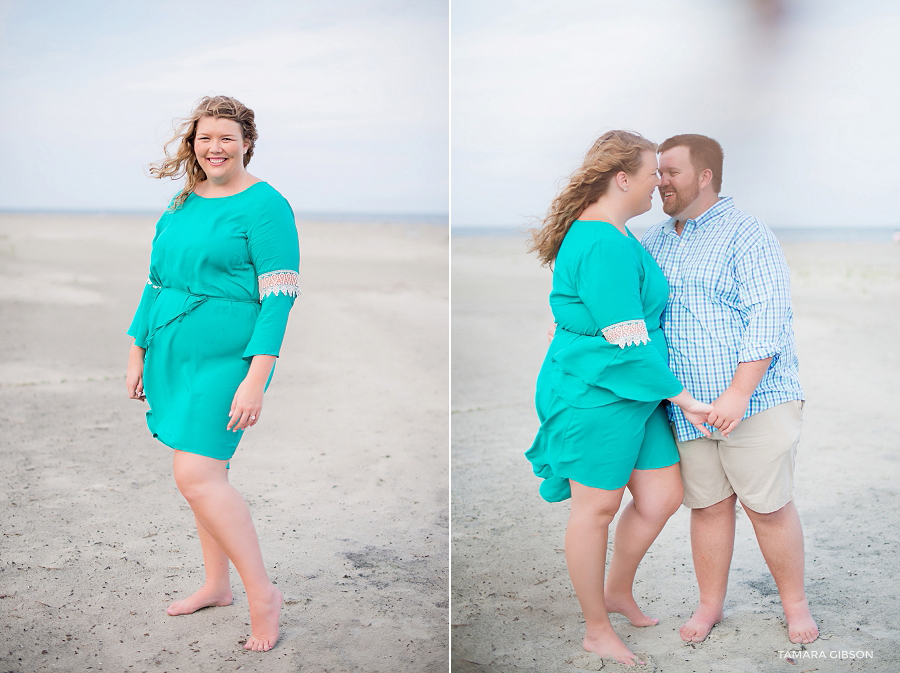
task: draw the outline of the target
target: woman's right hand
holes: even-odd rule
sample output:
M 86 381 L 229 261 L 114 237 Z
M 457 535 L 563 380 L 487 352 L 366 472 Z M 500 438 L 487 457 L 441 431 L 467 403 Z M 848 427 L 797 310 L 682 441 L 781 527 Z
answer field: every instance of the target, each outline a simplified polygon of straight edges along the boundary
M 128 396 L 132 399 L 136 399 L 142 401 L 146 399 L 143 389 L 143 373 L 145 349 L 132 345 L 129 356 L 126 378 L 126 388 Z
M 709 414 L 712 412 L 714 406 L 694 400 L 692 404 L 681 407 L 683 414 L 688 421 L 707 437 L 711 436 L 710 432 L 704 424 L 707 422 Z
M 709 414 L 713 411 L 713 406 L 696 400 L 685 388 L 679 395 L 669 398 L 669 401 L 679 406 L 687 419 L 694 426 L 706 437 L 710 437 L 711 433 L 703 424 L 707 422 Z

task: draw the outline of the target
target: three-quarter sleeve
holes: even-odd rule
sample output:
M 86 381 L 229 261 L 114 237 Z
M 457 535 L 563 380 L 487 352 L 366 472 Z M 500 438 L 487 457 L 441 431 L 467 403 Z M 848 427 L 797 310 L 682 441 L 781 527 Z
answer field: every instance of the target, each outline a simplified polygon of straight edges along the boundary
M 150 328 L 149 319 L 151 310 L 159 292 L 161 283 L 155 278 L 151 268 L 145 284 L 140 301 L 130 326 L 125 333 L 134 338 L 135 345 L 141 348 L 147 349 Z M 156 243 L 160 233 L 162 223 L 164 215 L 156 224 L 151 245 L 151 257 L 153 247 Z
M 278 356 L 286 328 L 289 313 L 299 292 L 299 241 L 293 213 L 287 201 L 280 197 L 271 201 L 248 229 L 248 243 L 251 261 L 256 271 L 261 306 L 251 338 L 244 352 L 244 359 L 250 359 L 255 355 L 271 355 Z
M 126 333 L 130 336 L 134 338 L 135 345 L 141 348 L 147 349 L 147 339 L 150 331 L 149 322 L 149 314 L 159 292 L 159 286 L 154 284 L 152 278 L 148 278 L 142 293 L 141 299 L 130 326 Z
M 563 374 L 579 379 L 597 390 L 578 390 L 575 385 L 567 396 L 564 391 L 557 391 L 565 397 L 577 397 L 585 403 L 605 403 L 620 398 L 644 401 L 660 400 L 677 395 L 684 387 L 671 372 L 658 348 L 649 345 L 650 339 L 644 317 L 641 289 L 644 272 L 639 258 L 628 239 L 622 237 L 622 241 L 604 238 L 586 250 L 574 270 L 573 282 L 579 297 L 600 329 L 601 336 L 580 338 L 553 357 Z

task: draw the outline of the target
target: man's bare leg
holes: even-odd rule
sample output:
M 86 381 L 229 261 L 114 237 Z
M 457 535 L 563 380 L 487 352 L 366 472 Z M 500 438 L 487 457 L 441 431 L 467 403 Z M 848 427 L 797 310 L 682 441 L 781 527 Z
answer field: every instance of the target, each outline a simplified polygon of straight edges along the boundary
M 620 663 L 632 666 L 636 663 L 634 653 L 625 645 L 614 631 L 609 620 L 604 599 L 604 581 L 608 528 L 620 505 L 624 487 L 614 491 L 592 488 L 570 480 L 572 501 L 565 539 L 565 556 L 568 569 L 585 621 L 584 649 L 595 653 L 601 657 L 614 659 Z
M 713 626 L 722 619 L 729 572 L 734 547 L 736 495 L 732 495 L 709 507 L 691 510 L 691 542 L 693 562 L 699 589 L 700 599 L 699 604 L 692 616 L 680 629 L 682 639 L 689 642 L 702 642 L 708 635 Z
M 793 643 L 810 643 L 818 639 L 818 629 L 810 611 L 804 588 L 804 548 L 802 528 L 798 513 L 793 501 L 773 513 L 762 514 L 743 506 L 753 525 L 760 548 L 776 583 L 788 624 L 789 638 Z
M 664 468 L 652 470 L 634 470 L 627 486 L 634 499 L 623 509 L 616 527 L 614 549 L 605 586 L 605 601 L 607 611 L 623 614 L 634 626 L 644 627 L 654 625 L 659 621 L 644 614 L 633 597 L 633 583 L 638 566 L 649 548 L 673 513 L 679 508 L 683 497 L 683 492 L 679 464 Z

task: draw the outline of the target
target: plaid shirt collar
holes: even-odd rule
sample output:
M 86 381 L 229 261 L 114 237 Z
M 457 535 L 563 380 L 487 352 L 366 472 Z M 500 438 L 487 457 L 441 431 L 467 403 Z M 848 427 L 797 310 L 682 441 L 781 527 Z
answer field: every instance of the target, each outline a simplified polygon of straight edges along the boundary
M 701 229 L 711 222 L 725 213 L 725 212 L 734 208 L 733 197 L 720 197 L 718 201 L 710 208 L 695 219 L 688 219 L 684 225 L 683 232 L 689 229 L 696 230 Z M 663 224 L 663 229 L 666 234 L 672 234 L 677 235 L 675 231 L 675 225 L 677 220 L 674 218 L 670 218 Z

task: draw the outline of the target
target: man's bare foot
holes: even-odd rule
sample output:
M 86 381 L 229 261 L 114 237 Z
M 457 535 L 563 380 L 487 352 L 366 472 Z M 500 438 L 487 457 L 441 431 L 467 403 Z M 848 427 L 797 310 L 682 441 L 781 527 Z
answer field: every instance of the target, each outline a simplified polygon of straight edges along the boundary
M 682 639 L 687 642 L 701 642 L 706 639 L 713 626 L 723 619 L 723 612 L 721 607 L 714 608 L 705 606 L 700 604 L 692 616 L 680 629 L 680 634 Z
M 621 614 L 630 620 L 632 625 L 639 627 L 646 627 L 658 624 L 658 619 L 649 617 L 643 613 L 637 604 L 632 595 L 618 596 L 614 596 L 610 594 L 605 594 L 605 601 L 607 612 Z
M 611 628 L 587 634 L 583 641 L 583 649 L 596 654 L 602 658 L 613 659 L 622 664 L 634 667 L 637 663 L 642 664 L 645 662 L 637 660 L 636 656 L 621 640 Z
M 805 644 L 814 642 L 819 637 L 819 631 L 810 611 L 807 600 L 803 600 L 792 604 L 783 602 L 783 608 L 788 624 L 788 629 L 790 641 L 794 643 L 801 643 Z
M 276 643 L 279 633 L 279 616 L 283 601 L 282 593 L 276 586 L 272 584 L 270 594 L 260 599 L 256 599 L 250 603 L 251 635 L 244 645 L 244 649 L 260 652 L 270 650 Z
M 200 609 L 215 606 L 224 606 L 231 605 L 233 601 L 233 597 L 230 588 L 223 590 L 220 588 L 210 587 L 205 585 L 190 596 L 185 599 L 173 602 L 167 609 L 167 614 L 173 616 L 190 614 Z

